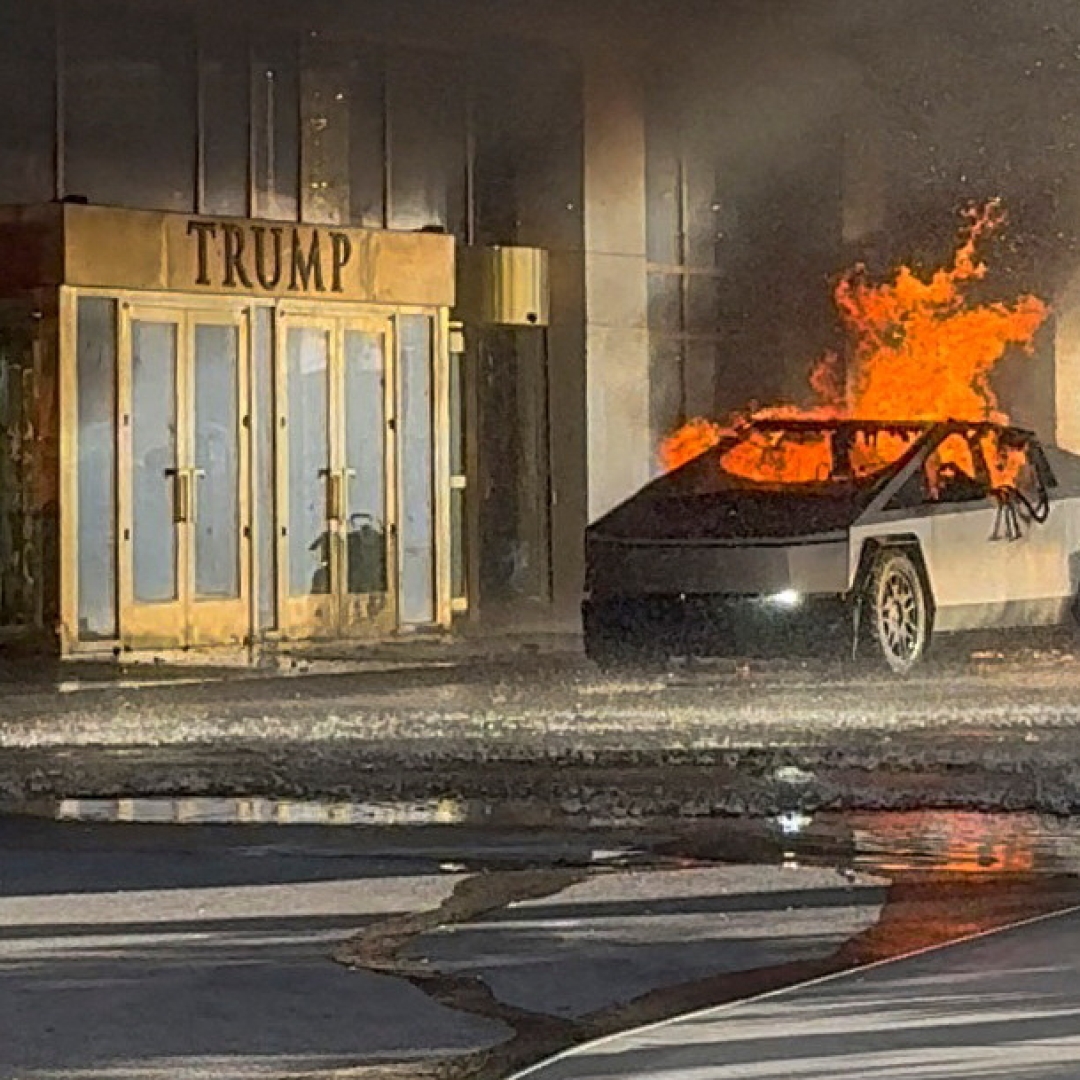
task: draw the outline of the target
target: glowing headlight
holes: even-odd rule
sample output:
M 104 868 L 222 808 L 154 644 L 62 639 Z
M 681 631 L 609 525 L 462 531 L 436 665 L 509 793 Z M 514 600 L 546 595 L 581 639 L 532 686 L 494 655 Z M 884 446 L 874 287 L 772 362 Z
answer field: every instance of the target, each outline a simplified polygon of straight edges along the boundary
M 767 597 L 769 602 L 777 606 L 789 608 L 797 606 L 801 600 L 801 596 L 795 589 L 787 589 Z

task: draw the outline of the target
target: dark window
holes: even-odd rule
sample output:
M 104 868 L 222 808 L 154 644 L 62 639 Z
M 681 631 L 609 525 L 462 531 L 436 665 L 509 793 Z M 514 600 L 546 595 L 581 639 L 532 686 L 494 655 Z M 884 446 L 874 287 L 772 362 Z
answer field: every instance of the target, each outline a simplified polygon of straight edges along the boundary
M 386 148 L 384 68 L 381 53 L 373 47 L 358 46 L 350 50 L 351 56 L 349 84 L 349 144 L 350 212 L 352 224 L 379 229 L 385 225 Z
M 252 99 L 252 124 L 254 217 L 295 220 L 298 214 L 299 166 L 299 93 L 296 43 L 289 34 L 264 38 L 255 48 L 251 87 Z
M 390 227 L 409 230 L 440 229 L 462 235 L 465 221 L 464 197 L 465 179 L 464 69 L 458 57 L 452 55 L 394 52 L 389 57 L 387 95 L 390 153 Z
M 54 194 L 55 88 L 55 43 L 53 33 L 52 5 L 40 2 L 32 4 L 7 4 L 0 8 L 0 133 L 0 203 L 25 203 L 50 200 Z
M 248 50 L 225 29 L 215 31 L 205 28 L 200 47 L 201 72 L 203 197 L 200 211 L 207 214 L 238 216 L 247 216 L 249 208 L 251 134 L 249 125 L 251 84 Z
M 479 55 L 475 70 L 482 72 L 471 89 L 473 225 L 470 241 L 479 244 L 525 244 L 556 250 L 579 250 L 582 243 L 582 96 L 580 71 L 575 61 L 556 51 L 540 51 L 532 44 L 528 49 L 505 46 Z
M 190 211 L 194 206 L 197 137 L 194 32 L 191 17 L 157 9 L 152 20 L 141 6 L 114 0 L 69 0 L 64 10 L 65 194 L 100 204 L 163 210 Z
M 301 218 L 305 221 L 324 224 L 347 224 L 350 217 L 350 195 L 349 156 L 350 69 L 344 49 L 314 39 L 304 50 L 300 87 L 301 131 Z

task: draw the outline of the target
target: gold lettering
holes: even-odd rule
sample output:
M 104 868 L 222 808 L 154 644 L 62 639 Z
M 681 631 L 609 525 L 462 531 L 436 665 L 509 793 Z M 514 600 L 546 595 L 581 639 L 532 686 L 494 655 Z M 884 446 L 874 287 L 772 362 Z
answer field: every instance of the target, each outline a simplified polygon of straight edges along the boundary
M 238 280 L 246 289 L 253 289 L 253 284 L 243 264 L 244 236 L 240 226 L 233 224 L 222 224 L 222 229 L 224 245 L 224 266 L 223 283 L 225 287 L 235 288 Z
M 210 285 L 209 270 L 209 239 L 216 237 L 216 226 L 211 222 L 189 221 L 187 228 L 187 236 L 197 235 L 197 264 L 196 285 Z
M 288 287 L 290 291 L 311 290 L 313 281 L 315 292 L 325 292 L 321 259 L 320 240 L 318 230 L 313 230 L 309 247 L 306 254 L 303 252 L 299 230 L 292 229 L 292 252 L 290 282 Z
M 282 227 L 273 227 L 269 229 L 272 238 L 273 270 L 267 273 L 266 262 L 266 228 L 261 226 L 252 226 L 252 232 L 254 237 L 255 257 L 255 273 L 260 287 L 266 290 L 272 290 L 279 285 L 282 275 Z
M 352 257 L 352 244 L 348 234 L 341 232 L 331 232 L 330 236 L 332 251 L 332 277 L 331 292 L 338 293 L 343 292 L 342 273 Z

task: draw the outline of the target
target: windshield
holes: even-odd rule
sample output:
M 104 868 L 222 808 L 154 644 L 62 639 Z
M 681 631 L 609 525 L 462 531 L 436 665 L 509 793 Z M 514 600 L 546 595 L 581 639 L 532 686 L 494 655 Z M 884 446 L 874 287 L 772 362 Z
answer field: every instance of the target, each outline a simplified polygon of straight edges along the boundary
M 771 426 L 751 428 L 718 455 L 720 469 L 731 476 L 763 484 L 788 485 L 818 484 L 842 481 L 862 481 L 883 471 L 901 458 L 921 432 L 917 429 L 885 429 L 851 426 L 805 427 Z
M 817 425 L 793 422 L 752 425 L 729 437 L 670 478 L 679 491 L 703 494 L 730 486 L 784 487 L 797 486 L 866 486 L 897 463 L 926 430 L 918 426 L 888 426 L 879 424 L 839 423 Z

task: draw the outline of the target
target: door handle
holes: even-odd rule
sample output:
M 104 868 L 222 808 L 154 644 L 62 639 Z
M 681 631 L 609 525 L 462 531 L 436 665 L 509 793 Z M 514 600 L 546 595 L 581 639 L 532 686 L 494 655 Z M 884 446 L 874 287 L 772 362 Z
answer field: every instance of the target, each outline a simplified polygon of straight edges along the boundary
M 347 517 L 348 494 L 349 480 L 357 475 L 357 470 L 353 468 L 343 467 L 339 472 L 338 476 L 339 482 L 339 502 L 338 507 L 340 520 L 345 521 Z
M 173 520 L 175 524 L 184 524 L 188 519 L 188 490 L 187 479 L 185 470 L 178 468 L 169 468 L 164 471 L 164 475 L 172 479 L 172 498 Z
M 194 521 L 192 491 L 193 483 L 191 474 L 189 470 L 181 470 L 178 476 L 180 483 L 181 501 L 179 515 L 179 522 L 188 523 Z
M 187 522 L 196 523 L 198 510 L 197 485 L 196 481 L 206 477 L 206 470 L 197 468 L 186 469 L 187 477 Z
M 323 474 L 326 482 L 326 516 L 329 522 L 340 522 L 344 517 L 344 488 L 343 479 L 340 473 L 325 470 Z

